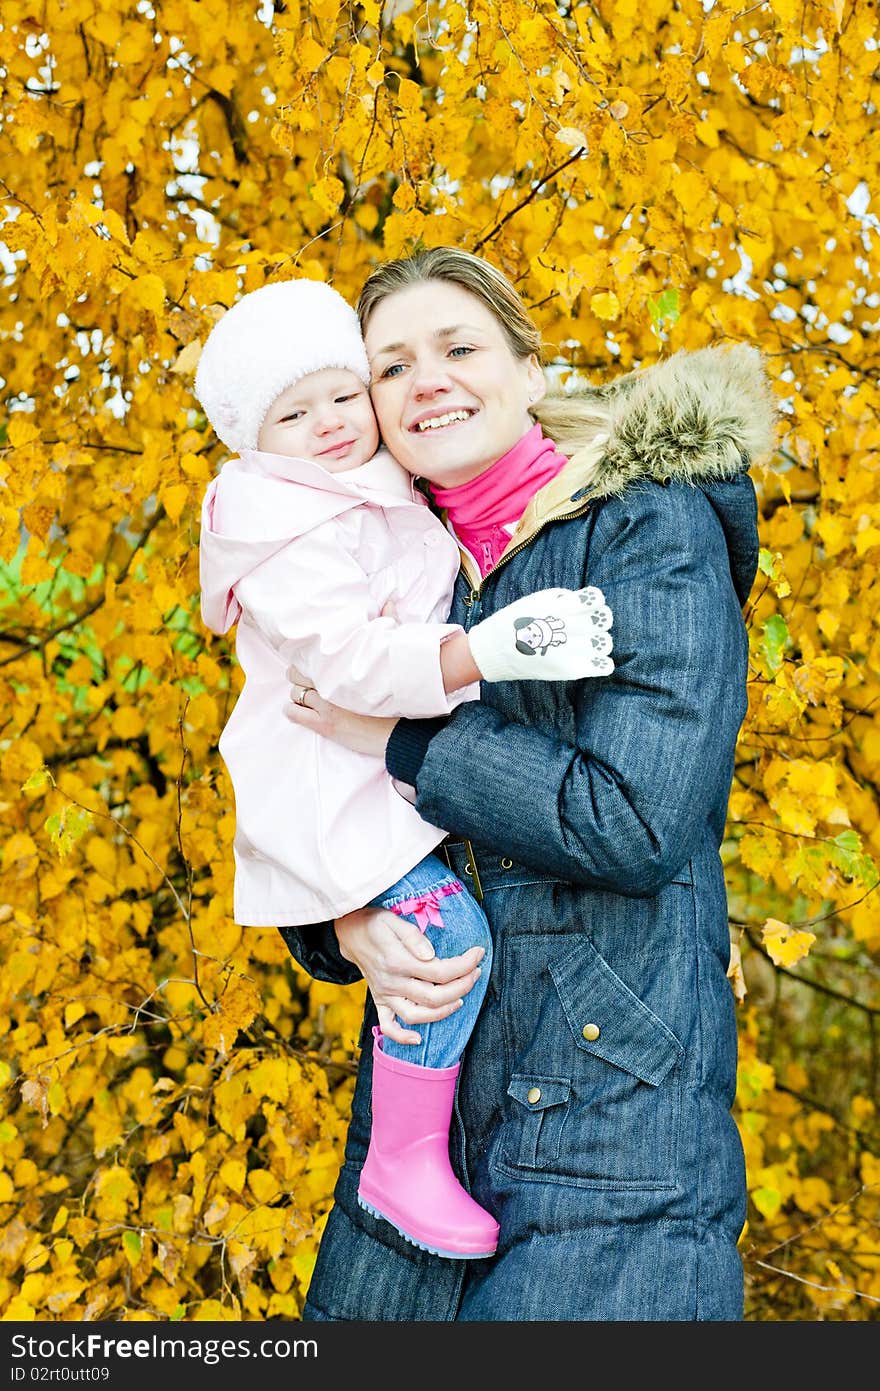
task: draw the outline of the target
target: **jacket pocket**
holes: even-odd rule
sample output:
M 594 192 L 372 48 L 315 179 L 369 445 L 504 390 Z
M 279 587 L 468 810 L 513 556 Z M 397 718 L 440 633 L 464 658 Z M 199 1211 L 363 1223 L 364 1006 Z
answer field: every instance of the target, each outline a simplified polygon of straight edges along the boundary
M 518 1103 L 518 1123 L 512 1133 L 516 1136 L 515 1153 L 507 1157 L 515 1164 L 532 1169 L 543 1169 L 547 1163 L 556 1161 L 559 1156 L 562 1129 L 567 1115 L 571 1089 L 571 1081 L 538 1075 L 514 1074 L 508 1088 L 508 1095 Z
M 577 1059 L 572 1071 L 571 1114 L 559 1162 L 561 1170 L 582 1182 L 602 1186 L 662 1188 L 675 1186 L 678 1171 L 684 1049 L 674 1034 L 613 970 L 586 937 L 548 963 Z
M 544 938 L 549 949 L 543 959 L 553 984 L 541 1014 L 540 1025 L 515 1053 L 506 1121 L 499 1156 L 500 1167 L 512 1176 L 587 1188 L 659 1190 L 675 1187 L 682 1179 L 679 1172 L 684 1048 L 670 1029 L 611 968 L 587 938 L 579 935 L 560 953 L 561 937 Z
M 684 1051 L 676 1036 L 625 984 L 588 940 L 582 939 L 572 950 L 548 964 L 576 1047 L 585 1054 L 602 1059 L 652 1087 L 659 1087 L 675 1065 L 681 1061 Z

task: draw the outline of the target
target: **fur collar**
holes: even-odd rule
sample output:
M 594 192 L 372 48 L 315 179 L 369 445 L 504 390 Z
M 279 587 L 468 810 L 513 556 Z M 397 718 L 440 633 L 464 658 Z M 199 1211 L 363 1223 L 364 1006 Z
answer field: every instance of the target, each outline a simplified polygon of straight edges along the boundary
M 576 394 L 607 413 L 607 425 L 600 427 L 608 439 L 600 451 L 595 444 L 575 452 L 557 482 L 566 484 L 570 500 L 577 488 L 598 499 L 619 495 L 633 483 L 644 478 L 662 482 L 678 481 L 696 485 L 729 479 L 773 453 L 777 412 L 775 399 L 758 350 L 744 343 L 728 347 L 713 346 L 690 351 L 682 350 L 655 365 L 624 375 L 601 386 L 580 388 Z

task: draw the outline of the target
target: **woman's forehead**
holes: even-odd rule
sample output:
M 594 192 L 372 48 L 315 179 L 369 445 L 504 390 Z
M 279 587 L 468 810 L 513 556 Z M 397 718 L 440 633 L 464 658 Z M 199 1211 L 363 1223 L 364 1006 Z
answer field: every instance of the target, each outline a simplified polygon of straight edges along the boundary
M 478 296 L 451 282 L 429 281 L 394 291 L 378 303 L 372 313 L 365 332 L 365 342 L 371 355 L 397 351 L 417 340 L 445 340 L 467 332 L 499 336 L 501 329 L 493 313 Z

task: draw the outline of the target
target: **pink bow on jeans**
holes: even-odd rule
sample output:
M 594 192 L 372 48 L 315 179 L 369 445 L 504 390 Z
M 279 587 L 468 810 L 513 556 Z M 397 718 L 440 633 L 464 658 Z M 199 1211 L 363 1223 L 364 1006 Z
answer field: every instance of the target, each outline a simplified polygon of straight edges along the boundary
M 413 916 L 420 931 L 424 933 L 428 926 L 444 927 L 439 907 L 439 901 L 444 897 L 462 892 L 464 887 L 455 880 L 423 894 L 391 905 L 389 910 L 400 916 Z

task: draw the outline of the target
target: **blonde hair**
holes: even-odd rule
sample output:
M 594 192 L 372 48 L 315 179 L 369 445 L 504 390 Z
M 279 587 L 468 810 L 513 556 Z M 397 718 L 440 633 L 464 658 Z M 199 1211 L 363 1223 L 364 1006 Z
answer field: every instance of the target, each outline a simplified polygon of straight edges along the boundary
M 512 354 L 521 360 L 535 355 L 541 364 L 545 360 L 541 333 L 518 292 L 503 272 L 482 258 L 459 248 L 441 246 L 424 250 L 382 264 L 368 277 L 360 293 L 357 308 L 361 329 L 365 333 L 373 312 L 384 299 L 411 286 L 437 281 L 454 284 L 478 298 L 490 311 L 502 330 Z M 530 408 L 530 414 L 539 422 L 561 452 L 570 456 L 591 444 L 595 437 L 607 429 L 609 411 L 601 393 L 587 387 L 573 394 L 550 393 Z

